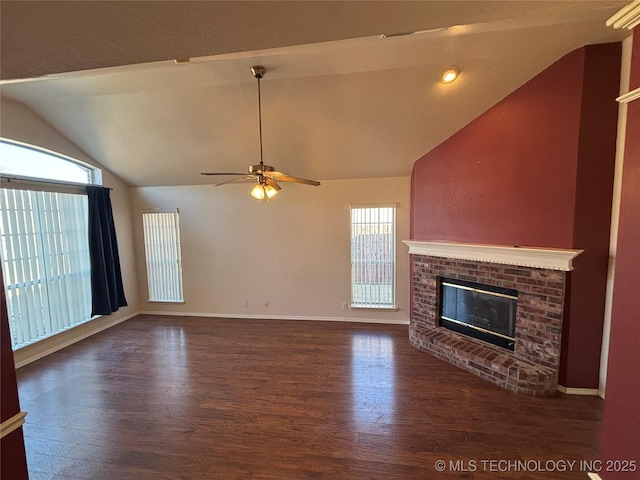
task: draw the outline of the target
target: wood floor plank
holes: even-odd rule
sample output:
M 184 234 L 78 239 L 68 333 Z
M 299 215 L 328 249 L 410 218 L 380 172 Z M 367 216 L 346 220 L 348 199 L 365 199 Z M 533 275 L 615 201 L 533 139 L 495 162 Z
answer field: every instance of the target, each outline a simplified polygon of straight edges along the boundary
M 566 396 L 539 398 L 513 394 L 410 347 L 405 326 L 353 323 L 146 316 L 142 315 L 20 369 L 18 378 L 22 409 L 28 411 L 25 439 L 32 478 L 151 479 L 456 479 L 508 479 L 557 480 L 586 478 L 585 471 L 491 471 L 489 460 L 553 462 L 596 459 L 603 402 L 599 398 Z M 445 471 L 436 471 L 437 460 L 445 461 Z

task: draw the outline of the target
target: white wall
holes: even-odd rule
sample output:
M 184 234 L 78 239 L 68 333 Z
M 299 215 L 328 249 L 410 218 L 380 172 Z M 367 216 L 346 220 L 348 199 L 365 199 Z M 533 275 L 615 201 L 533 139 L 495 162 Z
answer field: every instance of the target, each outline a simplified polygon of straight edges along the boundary
M 131 194 L 141 310 L 201 315 L 266 316 L 281 318 L 356 319 L 372 321 L 407 322 L 409 317 L 409 256 L 405 245 L 400 242 L 409 238 L 409 213 L 410 177 L 323 181 L 321 186 L 313 187 L 295 184 L 284 184 L 281 193 L 270 202 L 258 201 L 249 196 L 252 184 L 131 188 Z M 395 202 L 397 206 L 397 299 L 398 311 L 342 310 L 342 302 L 350 303 L 350 203 L 382 203 Z M 149 208 L 179 208 L 182 249 L 185 304 L 146 303 L 147 291 L 141 216 L 140 210 Z M 243 309 L 242 300 L 248 300 L 248 307 Z
M 128 305 L 111 315 L 103 317 L 35 344 L 23 348 L 15 352 L 16 365 L 20 366 L 75 341 L 130 317 L 138 311 L 138 283 L 134 257 L 132 225 L 129 201 L 129 188 L 117 177 L 105 169 L 22 103 L 1 96 L 0 101 L 0 137 L 42 147 L 55 152 L 63 154 L 102 169 L 103 184 L 112 188 L 111 197 L 119 249 L 125 293 Z

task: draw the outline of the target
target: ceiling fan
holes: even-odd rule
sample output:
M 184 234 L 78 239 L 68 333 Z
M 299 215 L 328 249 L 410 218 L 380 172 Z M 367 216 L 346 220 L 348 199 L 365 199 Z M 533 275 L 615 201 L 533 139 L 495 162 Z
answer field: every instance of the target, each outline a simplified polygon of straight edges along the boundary
M 231 176 L 241 176 L 215 185 L 218 186 L 232 183 L 245 182 L 249 180 L 255 180 L 257 183 L 251 191 L 251 195 L 255 198 L 260 200 L 264 199 L 267 201 L 278 193 L 281 188 L 277 182 L 291 182 L 315 186 L 319 186 L 321 182 L 317 181 L 296 177 L 281 172 L 275 171 L 274 167 L 264 164 L 263 159 L 262 131 L 261 108 L 261 101 L 260 80 L 266 72 L 265 68 L 261 66 L 252 66 L 251 71 L 258 83 L 258 102 L 259 124 L 260 150 L 260 163 L 255 165 L 249 165 L 248 169 L 248 173 L 226 172 L 203 172 L 202 175 Z

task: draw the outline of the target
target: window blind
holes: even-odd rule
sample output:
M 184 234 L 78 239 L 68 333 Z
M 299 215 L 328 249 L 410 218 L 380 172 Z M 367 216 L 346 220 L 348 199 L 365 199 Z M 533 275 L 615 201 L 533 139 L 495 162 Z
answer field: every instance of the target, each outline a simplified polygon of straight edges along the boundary
M 0 247 L 7 300 L 10 330 L 14 349 L 81 323 L 90 319 L 91 305 L 90 267 L 88 250 L 87 201 L 86 195 L 2 188 L 0 192 Z
M 142 215 L 147 273 L 149 301 L 164 302 L 183 302 L 182 268 L 178 209 L 169 211 L 143 211 Z

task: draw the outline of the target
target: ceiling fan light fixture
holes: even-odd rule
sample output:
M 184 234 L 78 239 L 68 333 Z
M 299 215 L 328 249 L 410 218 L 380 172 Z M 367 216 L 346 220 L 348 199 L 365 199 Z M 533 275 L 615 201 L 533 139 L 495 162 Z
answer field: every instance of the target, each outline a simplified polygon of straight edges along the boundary
M 268 200 L 269 199 L 270 199 L 277 195 L 278 191 L 273 187 L 270 185 L 268 185 L 264 187 L 264 189 Z
M 259 200 L 263 200 L 265 197 L 265 190 L 263 185 L 259 184 L 256 184 L 252 189 L 250 193 L 252 197 Z
M 441 77 L 441 82 L 445 84 L 447 84 L 451 83 L 457 79 L 459 75 L 460 71 L 459 67 L 455 66 L 449 66 L 443 73 Z
M 270 185 L 266 184 L 259 183 L 253 187 L 250 193 L 253 198 L 260 200 L 266 199 L 267 201 L 277 195 L 278 190 Z

